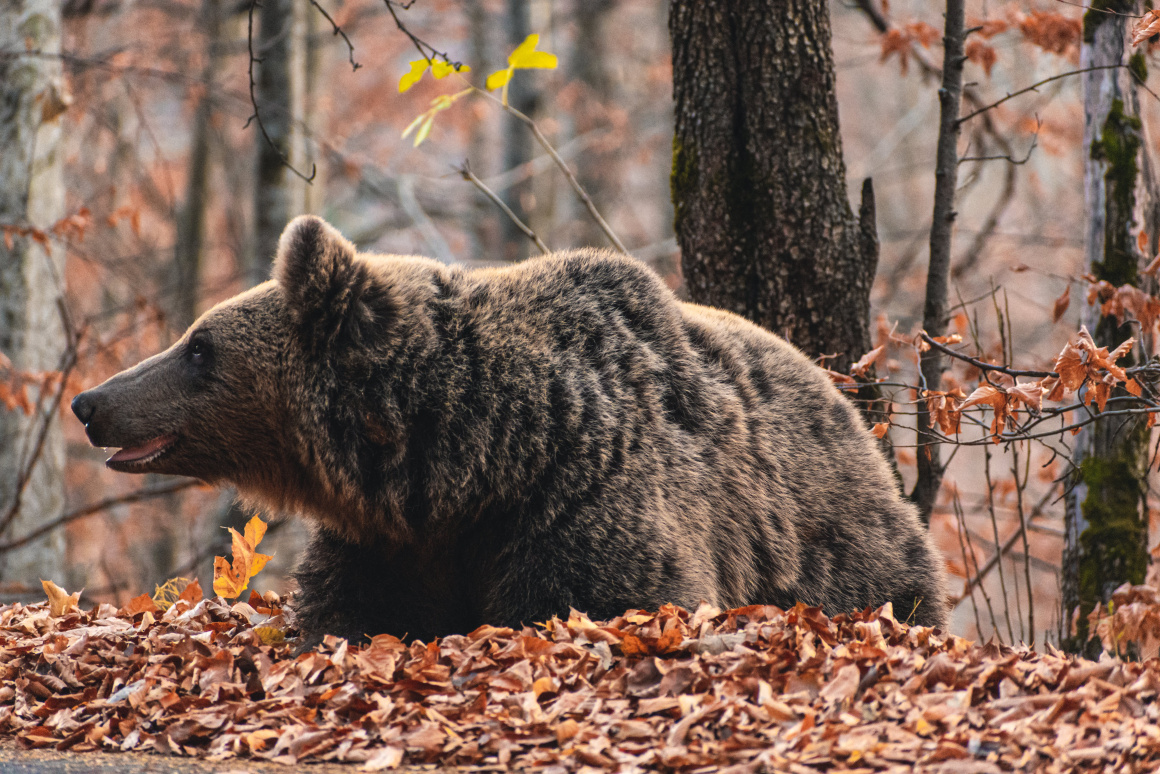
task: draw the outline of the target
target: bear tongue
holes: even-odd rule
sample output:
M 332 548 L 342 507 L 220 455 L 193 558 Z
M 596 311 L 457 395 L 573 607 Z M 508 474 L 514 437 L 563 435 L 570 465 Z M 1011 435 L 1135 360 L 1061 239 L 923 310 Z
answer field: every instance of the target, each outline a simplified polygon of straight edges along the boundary
M 146 458 L 162 450 L 176 440 L 174 435 L 163 435 L 150 440 L 140 446 L 123 448 L 109 458 L 108 462 L 130 462 Z

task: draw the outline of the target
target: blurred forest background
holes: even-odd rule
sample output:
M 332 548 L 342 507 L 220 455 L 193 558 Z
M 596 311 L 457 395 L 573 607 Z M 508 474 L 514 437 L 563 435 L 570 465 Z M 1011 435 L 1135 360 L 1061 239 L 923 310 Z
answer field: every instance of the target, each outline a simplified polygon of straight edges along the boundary
M 558 69 L 521 71 L 512 83 L 511 103 L 536 120 L 630 251 L 684 292 L 671 191 L 674 120 L 669 0 L 318 0 L 264 0 L 259 8 L 237 0 L 67 0 L 59 26 L 30 46 L 27 31 L 0 27 L 0 58 L 35 48 L 48 69 L 38 103 L 44 123 L 35 164 L 37 204 L 19 221 L 0 193 L 0 218 L 11 258 L 19 248 L 50 255 L 42 287 L 63 289 L 62 314 L 49 313 L 35 328 L 77 342 L 67 362 L 23 363 L 0 371 L 7 408 L 0 407 L 0 468 L 0 601 L 12 600 L 42 576 L 118 604 L 175 576 L 200 577 L 206 589 L 214 555 L 226 552 L 225 526 L 242 526 L 230 494 L 175 480 L 112 473 L 66 408 L 73 394 L 168 346 L 208 307 L 267 277 L 277 237 L 288 218 L 307 211 L 322 215 L 365 251 L 426 255 L 466 265 L 490 265 L 524 258 L 536 247 L 457 170 L 465 163 L 553 249 L 608 242 L 528 130 L 483 99 L 464 100 L 440 114 L 422 146 L 400 135 L 434 98 L 459 87 L 427 77 L 402 95 L 397 84 L 418 54 L 408 32 L 470 67 L 473 83 L 506 66 L 506 55 L 531 32 L 540 33 L 539 48 L 559 55 Z M 1084 105 L 1081 77 L 1063 77 L 1007 101 L 962 128 L 959 155 L 949 333 L 958 333 L 985 360 L 1047 370 L 1085 315 Z M 939 125 L 943 7 L 923 0 L 837 0 L 829 4 L 846 177 L 855 213 L 863 178 L 873 178 L 880 256 L 871 297 L 878 374 L 893 402 L 889 439 L 907 492 L 915 482 L 916 349 L 910 343 L 922 325 Z M 955 446 L 931 515 L 931 528 L 952 572 L 953 630 L 963 636 L 1059 642 L 1066 463 L 1057 445 L 1029 442 Z M 1084 9 L 1053 0 L 969 0 L 966 87 L 985 105 L 1029 84 L 1080 68 Z M 284 591 L 306 527 L 289 519 L 266 537 L 275 559 L 254 585 Z M 1149 130 L 1160 116 L 1160 98 L 1139 101 L 1146 153 L 1158 150 Z M 1141 496 L 1154 545 L 1158 502 L 1152 473 Z M 956 361 L 945 389 L 979 379 L 968 364 Z M 40 481 L 23 481 L 22 459 L 44 457 Z M 57 386 L 36 374 L 66 374 L 59 406 L 48 400 Z M 15 144 L 1 144 L 0 153 L 15 165 Z M 284 144 L 286 159 L 273 150 L 264 133 Z

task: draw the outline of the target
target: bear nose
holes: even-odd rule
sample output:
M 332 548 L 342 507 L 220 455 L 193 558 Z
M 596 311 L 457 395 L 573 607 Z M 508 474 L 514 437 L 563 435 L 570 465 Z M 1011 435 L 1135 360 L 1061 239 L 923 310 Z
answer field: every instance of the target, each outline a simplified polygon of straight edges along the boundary
M 79 393 L 71 403 L 72 410 L 77 417 L 83 424 L 88 425 L 95 411 L 96 406 L 96 402 L 90 391 Z

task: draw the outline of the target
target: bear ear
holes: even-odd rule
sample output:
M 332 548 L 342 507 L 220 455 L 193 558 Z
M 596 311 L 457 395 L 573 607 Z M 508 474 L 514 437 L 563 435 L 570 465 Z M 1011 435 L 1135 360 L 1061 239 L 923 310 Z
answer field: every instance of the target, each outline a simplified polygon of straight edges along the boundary
M 357 338 L 382 323 L 389 310 L 384 288 L 378 288 L 365 262 L 356 256 L 355 247 L 330 225 L 318 217 L 305 215 L 292 220 L 281 236 L 273 270 L 273 277 L 284 293 L 293 316 L 306 336 L 322 346 L 334 345 L 341 335 Z
M 339 232 L 323 220 L 315 216 L 303 215 L 291 221 L 281 235 L 273 270 L 274 277 L 289 300 L 294 311 L 301 316 L 322 308 L 336 294 L 341 292 L 341 287 L 348 278 L 355 260 L 355 248 Z

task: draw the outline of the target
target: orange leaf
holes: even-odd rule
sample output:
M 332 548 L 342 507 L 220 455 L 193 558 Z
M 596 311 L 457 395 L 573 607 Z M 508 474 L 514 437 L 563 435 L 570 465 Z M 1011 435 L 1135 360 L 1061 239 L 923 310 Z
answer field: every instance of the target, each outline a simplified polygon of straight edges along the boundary
M 866 378 L 868 369 L 879 359 L 885 350 L 885 345 L 881 345 L 864 354 L 850 369 L 850 373 L 861 378 Z
M 119 611 L 119 615 L 131 617 L 139 614 L 148 612 L 150 613 L 159 612 L 160 609 L 149 594 L 143 594 L 134 598 L 124 607 Z
M 179 596 L 179 600 L 183 600 L 194 606 L 203 599 L 203 592 L 201 587 L 199 581 L 195 579 L 188 584 Z
M 1053 322 L 1058 322 L 1066 312 L 1070 304 L 1070 283 L 1064 291 L 1055 301 L 1053 307 Z
M 226 598 L 236 598 L 246 589 L 249 579 L 256 576 L 272 556 L 257 553 L 256 549 L 266 531 L 266 524 L 259 517 L 255 516 L 247 524 L 242 535 L 231 527 L 233 562 L 229 563 L 222 557 L 215 557 L 213 586 L 215 593 Z
M 872 428 L 872 432 L 876 437 L 880 439 L 885 437 L 888 431 L 890 426 L 888 422 L 884 422 L 880 423 L 876 423 Z
M 1022 402 L 1032 409 L 1037 411 L 1041 408 L 1043 395 L 1043 381 L 1036 381 L 1023 384 L 1016 384 L 1015 386 L 1008 388 L 1007 393 L 1009 397 Z
M 1145 269 L 1143 269 L 1142 273 L 1148 276 L 1154 276 L 1159 268 L 1160 270 L 1160 254 L 1157 254 L 1155 258 L 1151 261 Z
M 842 385 L 852 385 L 857 384 L 856 380 L 847 375 L 827 369 L 822 369 L 826 374 L 834 383 Z

